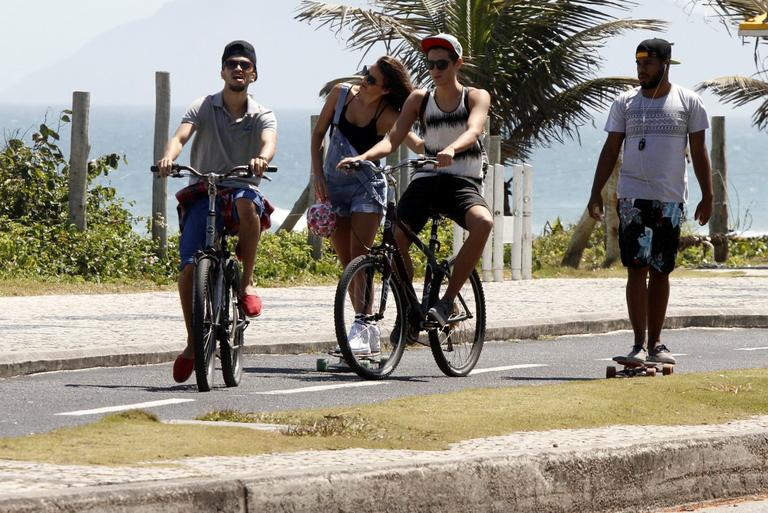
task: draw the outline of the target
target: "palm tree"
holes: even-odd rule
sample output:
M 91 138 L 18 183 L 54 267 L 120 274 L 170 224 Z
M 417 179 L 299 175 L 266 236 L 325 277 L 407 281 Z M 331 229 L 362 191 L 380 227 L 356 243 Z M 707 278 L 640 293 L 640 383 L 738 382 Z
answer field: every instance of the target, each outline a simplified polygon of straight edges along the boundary
M 768 128 L 768 77 L 768 71 L 761 62 L 760 55 L 760 44 L 768 44 L 768 37 L 756 37 L 754 52 L 757 71 L 752 77 L 736 76 L 730 76 L 720 77 L 705 81 L 695 86 L 698 91 L 710 91 L 719 97 L 723 102 L 741 106 L 756 101 L 761 102 L 752 117 L 753 125 L 762 131 Z M 728 29 L 730 24 L 768 12 L 768 0 L 706 0 L 705 4 L 713 8 L 722 18 Z
M 753 101 L 762 101 L 752 116 L 753 125 L 762 131 L 768 128 L 768 81 L 757 78 L 738 76 L 725 76 L 716 78 L 702 82 L 695 87 L 699 91 L 709 91 L 720 97 L 721 101 L 740 107 Z
M 631 29 L 661 30 L 665 24 L 661 21 L 620 19 L 608 14 L 607 10 L 625 11 L 635 3 L 628 1 L 610 0 L 371 0 L 368 9 L 304 0 L 299 6 L 296 19 L 327 27 L 346 40 L 349 48 L 367 53 L 383 44 L 388 54 L 398 57 L 412 73 L 415 82 L 422 87 L 428 85 L 429 77 L 419 45 L 422 38 L 440 31 L 455 34 L 463 45 L 465 65 L 460 76 L 463 83 L 488 90 L 492 96 L 491 131 L 502 136 L 504 158 L 524 158 L 536 144 L 547 144 L 578 135 L 578 127 L 591 120 L 591 112 L 606 107 L 617 93 L 637 83 L 633 77 L 595 77 L 602 60 L 598 52 L 611 37 Z

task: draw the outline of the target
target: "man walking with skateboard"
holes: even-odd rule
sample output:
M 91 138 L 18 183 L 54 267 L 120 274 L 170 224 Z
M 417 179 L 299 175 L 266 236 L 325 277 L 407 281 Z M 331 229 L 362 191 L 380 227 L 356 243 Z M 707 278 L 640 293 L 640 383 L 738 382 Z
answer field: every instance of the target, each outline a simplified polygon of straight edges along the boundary
M 619 176 L 618 188 L 619 240 L 622 262 L 627 269 L 626 301 L 634 335 L 634 345 L 624 361 L 638 366 L 648 362 L 674 364 L 675 360 L 660 338 L 669 298 L 669 275 L 674 268 L 687 194 L 686 146 L 690 143 L 690 152 L 696 178 L 702 193 L 702 199 L 696 207 L 694 218 L 701 225 L 708 223 L 713 207 L 711 172 L 705 140 L 708 117 L 700 97 L 692 91 L 669 82 L 669 66 L 678 62 L 671 60 L 671 42 L 655 38 L 641 42 L 636 51 L 637 76 L 641 86 L 623 93 L 613 102 L 605 129 L 608 135 L 600 155 L 587 208 L 591 216 L 600 222 L 603 218 L 604 209 L 601 192 L 611 173 L 624 143 L 624 158 Z

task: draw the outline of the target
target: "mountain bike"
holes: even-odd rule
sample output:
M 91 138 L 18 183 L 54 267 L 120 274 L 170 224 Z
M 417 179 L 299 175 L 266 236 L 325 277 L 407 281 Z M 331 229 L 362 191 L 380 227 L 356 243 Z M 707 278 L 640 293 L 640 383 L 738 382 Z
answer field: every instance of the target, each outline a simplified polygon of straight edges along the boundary
M 195 254 L 194 265 L 192 322 L 195 358 L 194 367 L 198 390 L 202 392 L 210 391 L 214 383 L 215 357 L 218 340 L 219 356 L 224 383 L 228 387 L 238 386 L 242 375 L 243 333 L 250 322 L 247 318 L 240 302 L 241 270 L 239 262 L 229 251 L 227 246 L 228 238 L 226 231 L 219 232 L 216 225 L 216 201 L 220 182 L 228 178 L 253 177 L 247 166 L 237 166 L 224 173 L 202 173 L 191 167 L 174 164 L 172 177 L 197 177 L 207 184 L 208 205 L 205 247 Z M 151 166 L 152 173 L 158 171 L 157 166 Z M 267 171 L 274 172 L 278 169 L 270 166 Z M 270 180 L 266 175 L 261 177 Z
M 342 356 L 351 369 L 362 378 L 374 380 L 387 377 L 396 369 L 408 343 L 424 343 L 418 334 L 425 330 L 435 362 L 446 376 L 459 377 L 468 375 L 477 363 L 484 341 L 486 321 L 485 303 L 483 289 L 477 272 L 473 270 L 454 302 L 453 311 L 444 327 L 427 318 L 427 312 L 441 296 L 451 275 L 454 261 L 453 257 L 438 262 L 436 255 L 441 246 L 438 236 L 438 229 L 442 216 L 436 213 L 431 216 L 431 230 L 428 244 L 423 243 L 416 234 L 396 216 L 395 194 L 389 194 L 381 242 L 350 262 L 343 271 L 335 293 L 334 310 L 335 333 Z M 426 259 L 423 287 L 417 291 L 407 273 L 402 254 L 395 243 L 394 226 L 402 230 L 415 247 Z M 418 169 L 427 165 L 435 165 L 436 161 L 422 158 L 405 160 L 395 165 L 378 169 L 387 177 L 392 190 L 397 186 L 392 174 L 404 167 Z M 357 341 L 364 340 L 370 350 L 366 355 L 350 343 L 350 339 Z M 352 164 L 376 166 L 369 161 L 359 161 Z

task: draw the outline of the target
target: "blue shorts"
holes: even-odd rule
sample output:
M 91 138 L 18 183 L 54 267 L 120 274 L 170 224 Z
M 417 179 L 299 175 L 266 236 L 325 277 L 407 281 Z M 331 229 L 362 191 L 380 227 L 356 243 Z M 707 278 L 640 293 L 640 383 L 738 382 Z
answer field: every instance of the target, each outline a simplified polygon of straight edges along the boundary
M 355 172 L 361 174 L 360 178 L 354 174 L 347 174 L 341 171 L 325 172 L 328 196 L 334 211 L 339 217 L 350 217 L 353 212 L 383 214 L 385 207 L 384 203 L 387 196 L 387 184 L 383 174 L 374 172 L 365 166 Z M 380 198 L 382 202 L 375 200 L 374 194 Z
M 208 198 L 204 197 L 191 204 L 184 214 L 182 221 L 182 228 L 180 240 L 180 260 L 179 269 L 183 269 L 187 265 L 194 263 L 196 251 L 204 249 L 205 243 L 206 225 L 208 206 Z M 239 217 L 236 207 L 236 201 L 242 198 L 250 199 L 256 207 L 256 215 L 260 217 L 264 211 L 264 199 L 260 193 L 251 189 L 246 188 L 235 190 L 232 196 L 232 219 L 239 224 Z M 216 227 L 218 234 L 224 230 L 224 222 L 221 213 L 221 198 L 217 198 L 217 206 Z

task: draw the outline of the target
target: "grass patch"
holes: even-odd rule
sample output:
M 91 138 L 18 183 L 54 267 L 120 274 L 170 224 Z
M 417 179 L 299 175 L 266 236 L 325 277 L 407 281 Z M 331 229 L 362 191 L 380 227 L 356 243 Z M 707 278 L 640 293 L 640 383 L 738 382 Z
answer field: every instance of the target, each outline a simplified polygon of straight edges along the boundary
M 158 284 L 150 280 L 116 280 L 104 282 L 96 282 L 86 281 L 81 278 L 75 277 L 63 276 L 59 277 L 23 278 L 4 278 L 0 280 L 0 296 L 28 296 L 74 294 L 105 294 L 176 291 L 176 284 Z
M 354 447 L 382 449 L 440 450 L 455 442 L 522 431 L 600 427 L 614 425 L 693 425 L 720 423 L 768 413 L 768 370 L 759 369 L 622 380 L 598 380 L 554 385 L 477 389 L 448 394 L 403 398 L 366 406 L 269 413 L 219 411 L 203 416 L 200 420 L 212 420 L 285 424 L 288 428 L 284 434 L 235 428 L 161 424 L 153 415 L 142 412 L 129 412 L 108 416 L 93 424 L 56 430 L 50 433 L 0 440 L 0 458 L 70 464 L 126 465 L 202 456 L 235 456 L 317 449 L 334 450 Z

